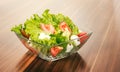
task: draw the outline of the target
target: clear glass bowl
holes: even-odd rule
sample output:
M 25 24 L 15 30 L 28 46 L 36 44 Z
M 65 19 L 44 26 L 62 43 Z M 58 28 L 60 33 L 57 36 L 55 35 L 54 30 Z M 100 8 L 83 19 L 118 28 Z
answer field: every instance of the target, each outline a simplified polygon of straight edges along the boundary
M 66 57 L 72 54 L 77 52 L 86 42 L 89 38 L 91 36 L 92 32 L 88 32 L 88 33 L 85 34 L 87 35 L 84 35 L 78 38 L 71 40 L 67 42 L 61 43 L 53 46 L 49 46 L 37 43 L 30 40 L 21 35 L 16 34 L 17 36 L 26 48 L 27 48 L 32 52 L 36 54 L 41 58 L 48 61 L 55 61 Z M 79 39 L 84 39 L 83 42 L 78 45 L 73 47 L 70 52 L 66 52 L 64 51 L 60 53 L 56 56 L 55 57 L 51 55 L 50 50 L 50 48 L 57 46 L 61 46 L 66 43 L 71 43 L 76 40 L 81 40 Z M 88 37 L 85 37 L 86 36 Z

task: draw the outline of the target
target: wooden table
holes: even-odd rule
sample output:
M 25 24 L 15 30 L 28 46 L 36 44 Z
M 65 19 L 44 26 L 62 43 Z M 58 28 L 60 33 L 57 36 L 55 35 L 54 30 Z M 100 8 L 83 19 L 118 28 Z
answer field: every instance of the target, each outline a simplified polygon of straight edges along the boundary
M 0 72 L 50 72 L 120 72 L 120 0 L 28 0 L 4 0 L 0 2 Z M 78 53 L 72 55 L 64 59 L 58 61 L 52 62 L 48 62 L 41 59 L 26 49 L 18 39 L 13 32 L 10 31 L 11 27 L 18 24 L 22 23 L 33 14 L 36 13 L 40 14 L 46 9 L 50 9 L 52 14 L 53 13 L 60 13 L 60 12 L 67 16 L 69 16 L 78 27 L 83 28 L 87 28 L 94 32 L 93 33 L 93 34 L 86 44 L 78 51 Z

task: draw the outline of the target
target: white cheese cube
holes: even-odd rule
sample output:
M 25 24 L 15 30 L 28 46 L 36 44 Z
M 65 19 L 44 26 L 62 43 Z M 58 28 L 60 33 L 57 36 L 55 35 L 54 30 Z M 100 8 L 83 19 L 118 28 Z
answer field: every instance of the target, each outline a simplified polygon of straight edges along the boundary
M 72 44 L 68 44 L 67 47 L 66 52 L 70 52 L 73 48 L 73 45 Z
M 44 33 L 40 33 L 39 38 L 40 39 L 47 39 L 45 38 L 50 39 L 50 36 Z
M 73 40 L 75 44 L 75 46 L 78 46 L 80 43 L 79 37 L 76 35 L 72 35 L 71 38 L 71 40 Z

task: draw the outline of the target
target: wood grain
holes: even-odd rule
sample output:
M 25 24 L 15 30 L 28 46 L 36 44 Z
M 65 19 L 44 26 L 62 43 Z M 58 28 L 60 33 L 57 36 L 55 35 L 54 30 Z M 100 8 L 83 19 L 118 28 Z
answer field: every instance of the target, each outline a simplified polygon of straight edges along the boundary
M 58 61 L 50 62 L 43 60 L 38 57 L 36 57 L 36 58 L 25 70 L 25 72 L 38 72 L 36 71 L 45 72 L 74 72 L 76 69 L 76 71 L 81 70 L 86 70 L 83 68 L 87 67 L 85 62 L 84 61 L 78 53 L 76 53 L 64 59 L 62 59 Z
M 120 0 L 37 0 L 35 1 L 31 0 L 27 1 L 23 0 L 5 0 L 0 2 L 0 53 L 0 72 L 119 72 L 120 70 L 120 51 L 120 23 Z M 14 33 L 13 33 L 9 30 L 15 25 L 22 23 L 24 23 L 24 21 L 35 13 L 41 14 L 45 9 L 50 9 L 52 14 L 53 13 L 62 13 L 65 15 L 70 17 L 77 26 L 81 29 L 87 28 L 89 30 L 93 32 L 93 34 L 86 44 L 78 51 L 78 53 L 72 55 L 64 59 L 62 59 L 58 61 L 52 62 L 48 62 L 41 59 L 36 55 L 27 50 L 17 38 Z

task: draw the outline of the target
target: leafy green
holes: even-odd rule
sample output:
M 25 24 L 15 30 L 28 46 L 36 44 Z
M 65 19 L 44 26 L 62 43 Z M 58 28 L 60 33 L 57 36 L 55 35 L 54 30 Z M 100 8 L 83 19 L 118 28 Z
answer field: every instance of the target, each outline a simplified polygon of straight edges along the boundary
M 35 14 L 29 19 L 27 19 L 23 25 L 24 25 L 23 27 L 22 24 L 21 24 L 12 28 L 11 30 L 18 34 L 21 34 L 20 30 L 23 29 L 25 30 L 26 34 L 29 34 L 30 35 L 30 39 L 35 42 L 38 43 L 43 44 L 49 46 L 55 45 L 63 42 L 69 41 L 70 34 L 66 35 L 67 36 L 62 36 L 63 32 L 60 30 L 59 25 L 61 22 L 66 22 L 69 27 L 70 27 L 72 34 L 78 34 L 78 29 L 77 27 L 72 21 L 69 17 L 65 16 L 62 14 L 61 13 L 57 14 L 53 14 L 49 13 L 49 9 L 47 9 L 43 12 L 42 16 L 37 15 L 39 14 Z M 54 34 L 52 34 L 48 35 L 52 38 L 48 39 L 39 39 L 39 36 L 41 32 L 43 32 L 40 26 L 42 24 L 51 24 L 54 26 L 56 33 Z M 68 44 L 64 44 L 64 48 L 66 45 Z
M 11 31 L 13 31 L 17 34 L 21 34 L 20 30 L 22 29 L 22 24 L 21 24 L 17 26 L 16 26 L 11 29 Z

